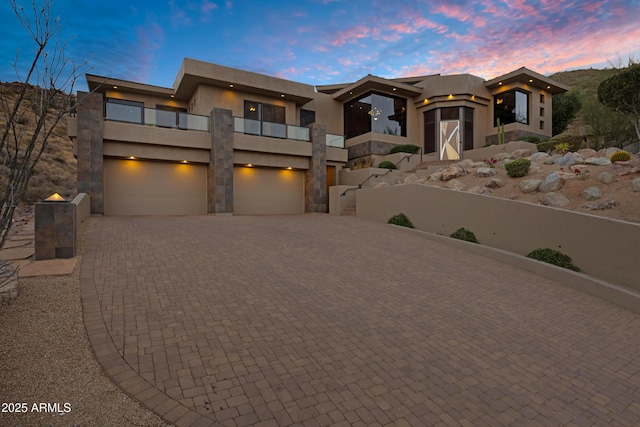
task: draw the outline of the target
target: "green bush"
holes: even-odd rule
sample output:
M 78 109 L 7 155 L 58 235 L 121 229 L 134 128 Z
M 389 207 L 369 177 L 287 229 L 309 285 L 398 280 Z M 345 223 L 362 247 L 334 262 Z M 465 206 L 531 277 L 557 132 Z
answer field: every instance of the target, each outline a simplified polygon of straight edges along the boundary
M 388 224 L 392 224 L 396 225 L 410 228 L 414 228 L 413 224 L 411 222 L 405 214 L 401 213 L 398 214 L 393 216 L 388 220 Z
M 572 264 L 570 257 L 558 251 L 548 248 L 541 248 L 533 251 L 526 255 L 527 257 L 568 269 L 578 272 L 581 270 L 578 267 Z
M 567 133 L 563 133 L 552 137 L 549 141 L 553 141 L 554 145 L 561 144 L 567 144 L 569 148 L 569 151 L 574 152 L 578 150 L 586 147 L 586 143 L 583 136 L 576 134 Z
M 540 138 L 532 135 L 529 135 L 518 138 L 518 140 L 532 143 L 536 144 L 540 143 Z
M 396 169 L 396 165 L 393 162 L 389 161 L 383 161 L 376 167 L 380 168 L 391 169 Z
M 513 178 L 522 177 L 528 174 L 530 168 L 531 162 L 529 159 L 523 158 L 519 158 L 509 163 L 505 164 L 505 168 L 508 175 Z
M 397 145 L 392 148 L 389 152 L 389 154 L 391 154 L 401 152 L 406 153 L 415 154 L 419 153 L 420 149 L 420 147 L 412 144 L 403 144 L 401 145 Z
M 450 237 L 461 240 L 474 243 L 478 243 L 478 241 L 474 233 L 471 231 L 462 227 L 453 232 L 450 236 Z
M 536 146 L 539 152 L 550 152 L 554 149 L 555 143 L 555 141 L 550 140 L 546 140 L 540 142 L 536 144 Z
M 627 161 L 631 160 L 631 156 L 630 153 L 624 150 L 620 150 L 611 155 L 610 160 L 613 163 L 619 161 Z

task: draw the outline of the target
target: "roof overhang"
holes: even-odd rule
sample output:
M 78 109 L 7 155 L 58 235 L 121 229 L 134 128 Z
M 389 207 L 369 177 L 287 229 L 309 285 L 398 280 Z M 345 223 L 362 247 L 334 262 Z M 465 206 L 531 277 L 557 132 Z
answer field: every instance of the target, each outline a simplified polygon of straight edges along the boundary
M 423 90 L 419 88 L 403 83 L 378 77 L 372 75 L 368 75 L 354 83 L 348 85 L 333 93 L 333 98 L 338 101 L 343 102 L 372 91 L 379 91 L 405 97 L 413 98 L 422 94 Z
M 485 85 L 489 90 L 494 90 L 506 85 L 513 85 L 517 83 L 522 83 L 549 92 L 553 95 L 563 93 L 571 89 L 570 87 L 545 76 L 523 67 L 519 69 L 486 82 Z
M 224 88 L 236 91 L 240 91 L 293 101 L 299 105 L 303 105 L 314 99 L 315 93 L 313 86 L 256 73 L 195 60 L 185 57 L 181 66 L 174 85 L 176 98 L 188 101 L 199 85 L 206 85 Z
M 89 74 L 85 74 L 89 91 L 105 94 L 107 90 L 124 90 L 127 92 L 144 95 L 172 97 L 175 91 L 171 88 L 162 87 L 138 83 L 119 79 Z

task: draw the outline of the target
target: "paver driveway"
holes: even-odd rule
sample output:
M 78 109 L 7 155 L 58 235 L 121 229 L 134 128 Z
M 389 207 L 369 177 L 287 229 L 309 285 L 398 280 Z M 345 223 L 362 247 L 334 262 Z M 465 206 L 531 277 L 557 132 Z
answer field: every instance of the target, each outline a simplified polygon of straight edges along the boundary
M 309 215 L 262 217 L 104 217 L 97 222 L 80 272 L 87 330 L 98 359 L 116 383 L 170 422 L 179 425 L 281 426 L 288 425 L 546 425 L 632 425 L 640 422 L 640 316 L 536 275 L 385 225 L 351 218 Z

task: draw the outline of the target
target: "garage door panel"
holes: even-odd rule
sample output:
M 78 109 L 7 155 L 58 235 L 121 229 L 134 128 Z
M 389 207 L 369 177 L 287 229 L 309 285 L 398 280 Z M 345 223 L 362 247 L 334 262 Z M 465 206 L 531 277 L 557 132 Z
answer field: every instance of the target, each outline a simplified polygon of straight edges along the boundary
M 264 168 L 234 167 L 234 214 L 299 214 L 304 213 L 304 171 Z
M 105 159 L 104 166 L 104 175 L 105 215 L 187 215 L 206 214 L 207 210 L 206 202 L 207 168 L 203 165 L 167 163 L 136 160 Z

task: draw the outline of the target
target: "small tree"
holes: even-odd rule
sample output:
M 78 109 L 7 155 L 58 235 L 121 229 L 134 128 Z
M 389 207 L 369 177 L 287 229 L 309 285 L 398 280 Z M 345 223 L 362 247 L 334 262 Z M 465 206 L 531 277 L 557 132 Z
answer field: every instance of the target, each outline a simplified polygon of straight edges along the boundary
M 633 123 L 638 138 L 640 141 L 640 63 L 633 63 L 628 67 L 617 74 L 601 82 L 598 88 L 598 100 L 605 105 L 622 114 L 626 117 Z
M 571 91 L 552 96 L 552 135 L 557 135 L 563 133 L 567 128 L 571 122 L 579 113 L 581 106 L 581 102 L 580 93 L 575 90 L 571 90 Z
M 51 19 L 51 0 L 47 0 L 41 5 L 36 5 L 35 0 L 31 3 L 31 9 L 27 11 L 14 0 L 9 1 L 18 20 L 35 44 L 35 53 L 27 69 L 23 70 L 18 66 L 19 50 L 13 65 L 18 82 L 0 92 L 0 248 L 3 247 L 12 223 L 15 210 L 22 200 L 35 167 L 55 126 L 70 112 L 74 102 L 73 91 L 75 83 L 82 69 L 86 68 L 86 61 L 79 66 L 65 55 L 65 48 L 68 42 L 58 43 L 54 39 L 60 30 L 59 18 Z
M 590 131 L 588 137 L 588 147 L 596 150 L 613 146 L 622 148 L 626 143 L 632 143 L 635 138 L 635 133 L 632 125 L 626 117 L 599 102 L 594 96 L 585 96 L 582 102 L 582 107 L 581 114 L 585 124 L 589 127 Z

